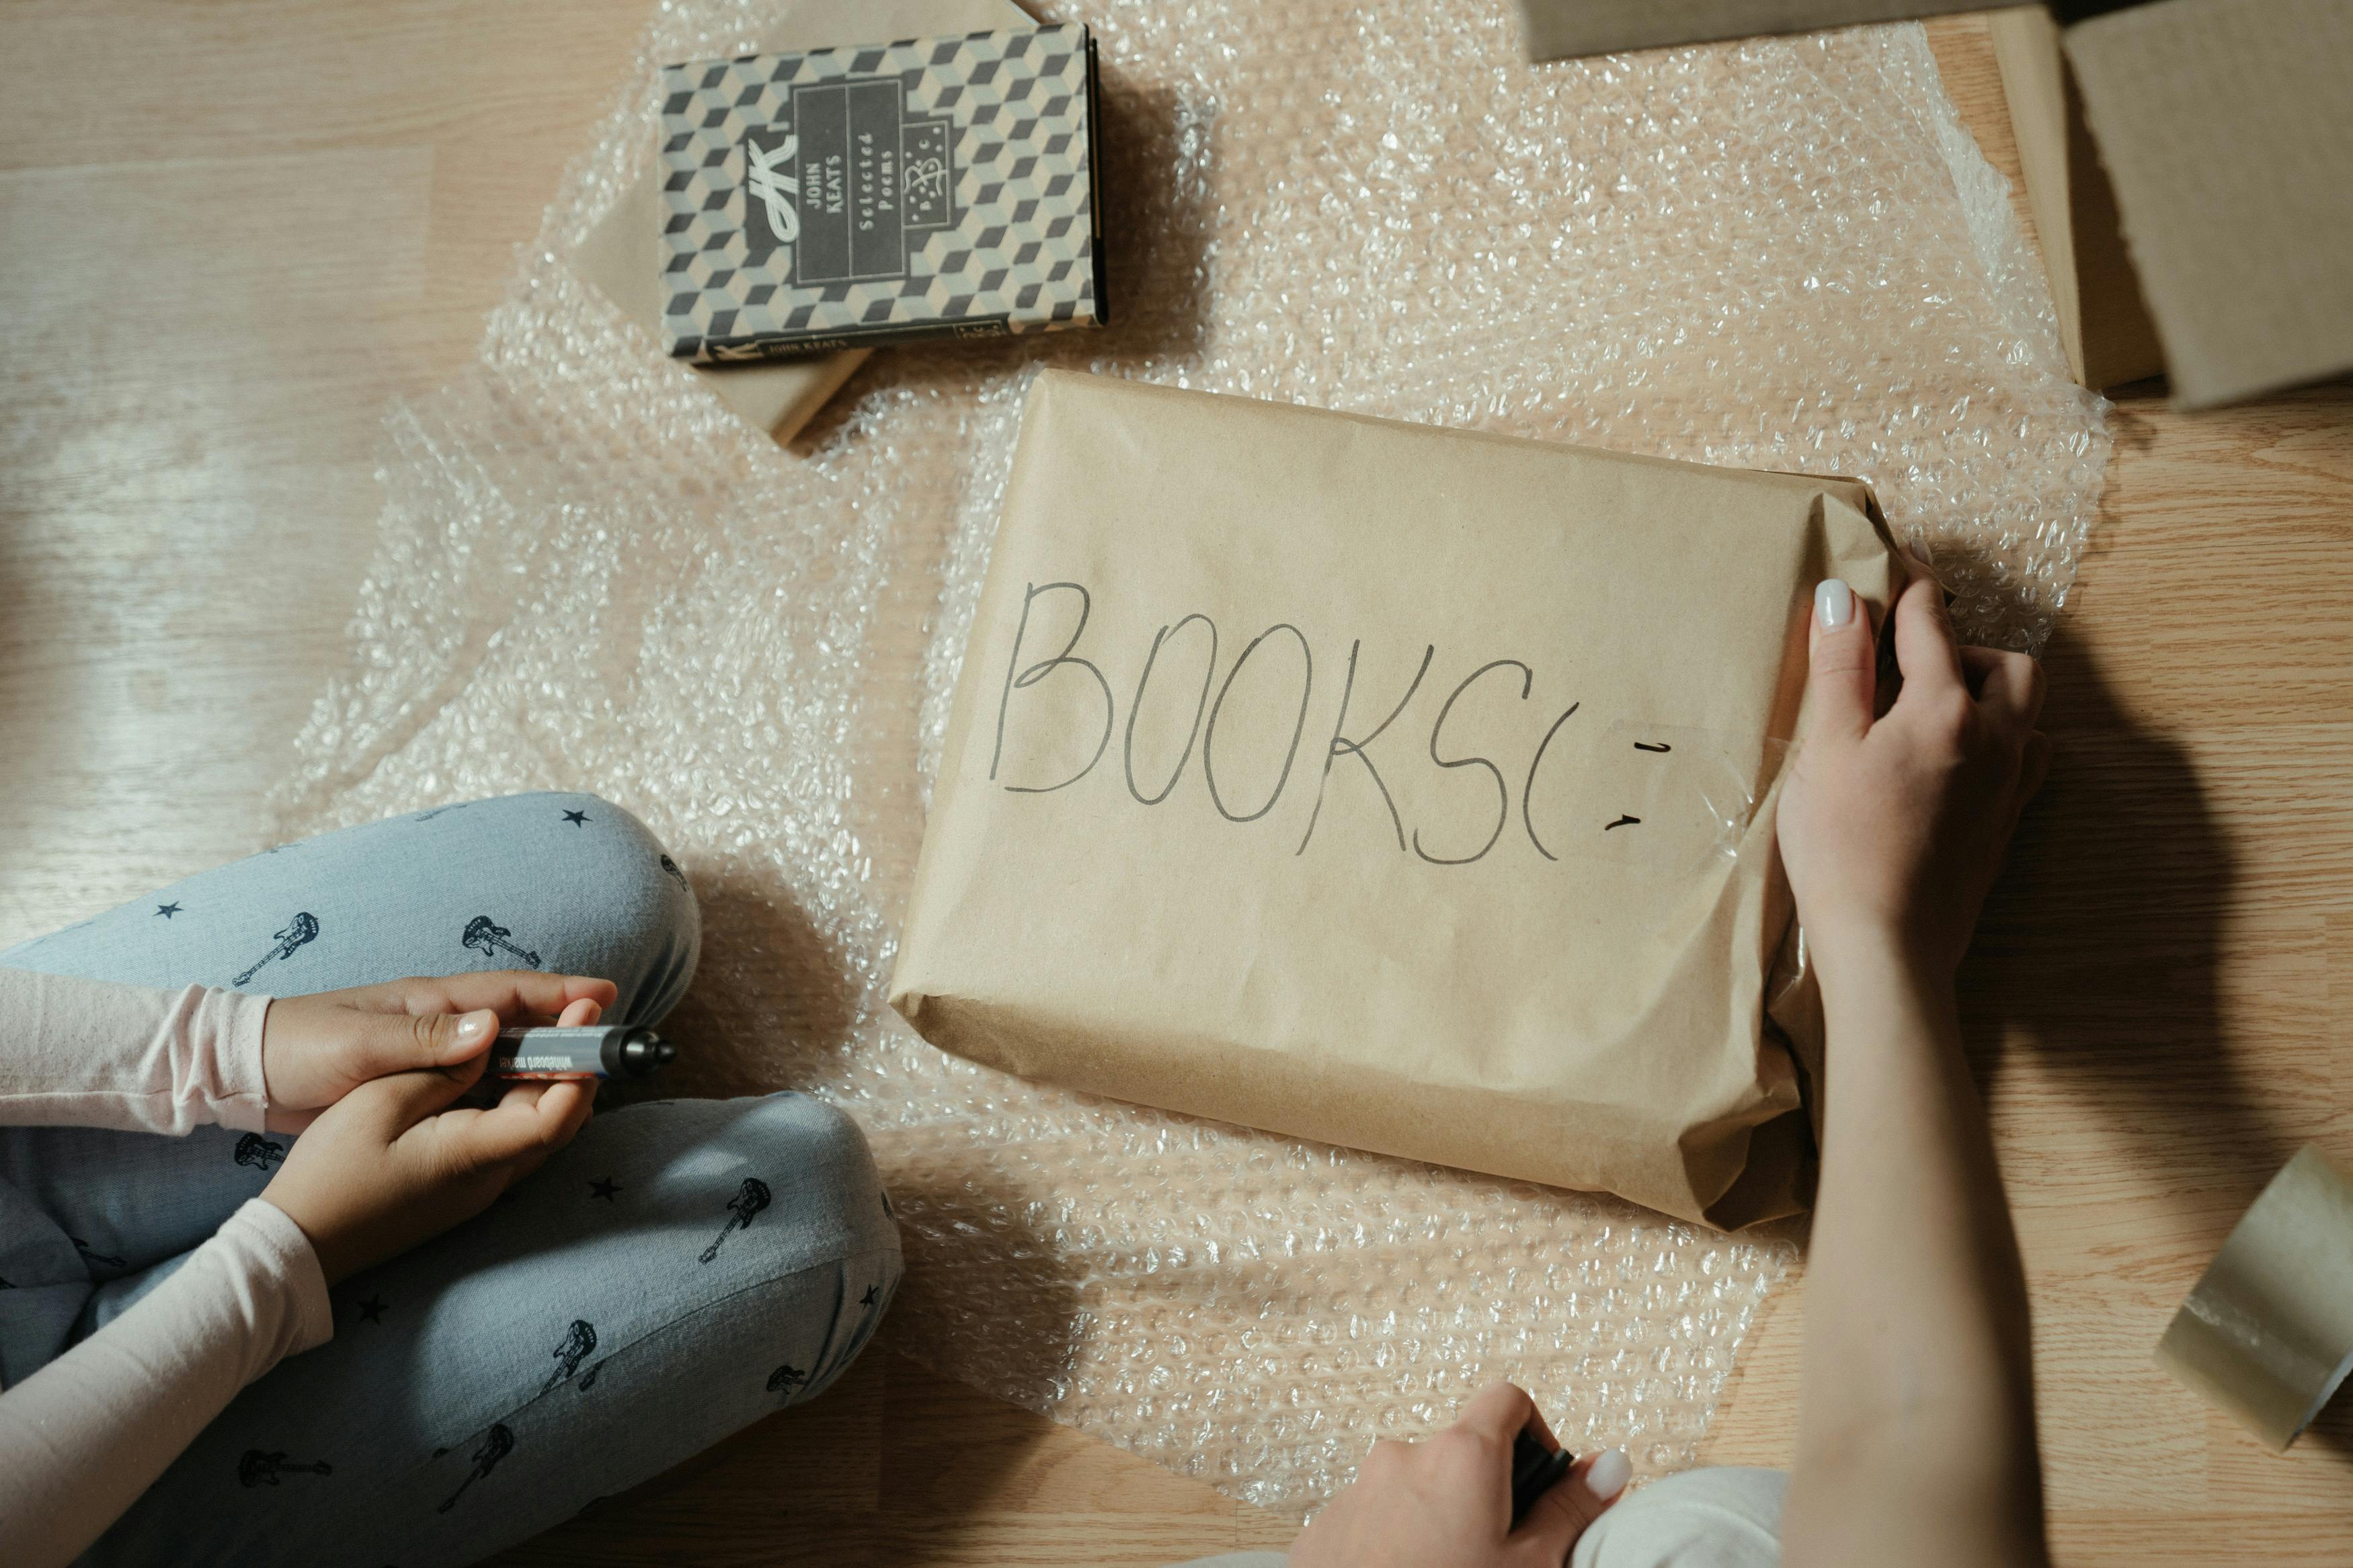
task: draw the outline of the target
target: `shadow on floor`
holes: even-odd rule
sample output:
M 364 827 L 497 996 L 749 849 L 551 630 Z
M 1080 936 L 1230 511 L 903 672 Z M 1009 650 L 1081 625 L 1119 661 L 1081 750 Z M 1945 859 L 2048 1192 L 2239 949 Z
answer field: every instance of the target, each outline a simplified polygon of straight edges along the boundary
M 2128 714 L 2111 696 L 2095 660 L 2063 623 L 2045 656 L 2051 691 L 2042 724 L 2055 746 L 2050 783 L 2026 815 L 1963 972 L 1964 1027 L 1981 1081 L 1990 1096 L 2000 1070 L 1999 1043 L 2014 1026 L 2062 1075 L 2091 1116 L 2128 1130 L 2147 1169 L 2167 1173 L 2167 1199 L 2185 1218 L 2210 1224 L 2218 1208 L 2239 1212 L 2295 1147 L 2250 1084 L 2218 1000 L 2219 952 L 2234 894 L 2238 858 L 2182 746 Z

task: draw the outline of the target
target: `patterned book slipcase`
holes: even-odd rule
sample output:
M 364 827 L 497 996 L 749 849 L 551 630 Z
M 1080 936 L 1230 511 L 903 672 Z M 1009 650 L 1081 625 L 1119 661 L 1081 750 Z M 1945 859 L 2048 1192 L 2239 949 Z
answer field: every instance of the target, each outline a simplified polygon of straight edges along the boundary
M 664 337 L 671 355 L 707 362 L 796 356 L 913 338 L 991 336 L 1105 323 L 1107 319 L 1100 218 L 1094 45 L 1084 26 L 1060 26 L 669 66 L 662 114 Z

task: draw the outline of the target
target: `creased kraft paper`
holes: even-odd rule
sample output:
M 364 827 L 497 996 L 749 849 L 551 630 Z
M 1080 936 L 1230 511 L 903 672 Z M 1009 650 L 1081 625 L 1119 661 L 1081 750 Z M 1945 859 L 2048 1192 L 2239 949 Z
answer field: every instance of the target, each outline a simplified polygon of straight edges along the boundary
M 890 999 L 925 1038 L 969 1058 L 1078 1089 L 1313 1139 L 1568 1187 L 1608 1191 L 1682 1216 L 1734 1226 L 1790 1212 L 1804 1201 L 1810 1150 L 1795 1063 L 1766 1012 L 1791 918 L 1770 824 L 1799 717 L 1812 586 L 1840 575 L 1881 614 L 1903 574 L 1867 489 L 1855 481 L 1728 470 L 1050 372 L 1032 390 L 933 802 Z

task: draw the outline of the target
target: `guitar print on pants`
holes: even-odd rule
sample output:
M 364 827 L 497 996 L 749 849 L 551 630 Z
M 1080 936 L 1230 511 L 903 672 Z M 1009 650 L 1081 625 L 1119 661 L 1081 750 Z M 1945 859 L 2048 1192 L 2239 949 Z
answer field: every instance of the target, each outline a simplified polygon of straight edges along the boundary
M 252 980 L 258 973 L 272 962 L 289 958 L 300 948 L 317 939 L 321 929 L 319 921 L 309 911 L 297 912 L 286 927 L 274 933 L 274 946 L 247 969 L 233 977 L 232 987 L 241 988 Z
M 233 1160 L 237 1165 L 254 1167 L 268 1173 L 285 1159 L 284 1145 L 258 1134 L 248 1132 L 240 1137 L 233 1151 Z
M 512 1451 L 515 1445 L 512 1431 L 501 1422 L 490 1427 L 481 1445 L 472 1455 L 473 1468 L 456 1491 L 439 1504 L 437 1512 L 449 1512 L 474 1481 L 487 1477 L 501 1460 Z
M 770 1205 L 772 1195 L 767 1184 L 755 1178 L 744 1178 L 736 1195 L 727 1205 L 731 1216 L 720 1234 L 700 1256 L 700 1262 L 708 1264 L 714 1260 L 727 1237 L 739 1228 L 747 1229 L 756 1215 Z
M 544 1394 L 561 1383 L 572 1380 L 597 1346 L 597 1337 L 593 1324 L 585 1320 L 575 1320 L 553 1353 L 556 1365 L 542 1386 L 541 1393 Z M 586 1393 L 593 1384 L 601 1366 L 601 1362 L 579 1380 L 578 1392 Z
M 324 1460 L 309 1463 L 290 1462 L 286 1451 L 267 1452 L 257 1448 L 247 1450 L 238 1463 L 238 1479 L 243 1486 L 249 1489 L 264 1485 L 279 1487 L 284 1475 L 307 1473 L 325 1477 L 332 1474 L 332 1465 Z
M 522 967 L 536 970 L 542 967 L 541 956 L 535 952 L 522 949 L 509 940 L 512 934 L 511 929 L 496 924 L 488 915 L 479 915 L 468 922 L 461 936 L 461 945 L 470 950 L 477 950 L 495 961 L 501 950 L 517 960 Z

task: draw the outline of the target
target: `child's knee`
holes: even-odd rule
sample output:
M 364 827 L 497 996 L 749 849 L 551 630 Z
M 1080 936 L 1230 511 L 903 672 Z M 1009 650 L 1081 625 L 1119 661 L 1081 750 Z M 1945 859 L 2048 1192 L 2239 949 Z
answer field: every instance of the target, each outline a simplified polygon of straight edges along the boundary
M 621 992 L 610 1019 L 639 1025 L 657 1022 L 681 999 L 693 974 L 700 952 L 701 913 L 684 869 L 646 826 L 623 806 L 588 794 L 549 793 L 502 797 L 476 804 L 468 827 L 534 850 L 530 875 L 543 895 L 558 899 L 565 907 L 553 910 L 544 966 L 612 980 Z
M 786 1226 L 772 1236 L 773 1261 L 780 1288 L 815 1310 L 797 1349 L 779 1364 L 768 1387 L 796 1401 L 817 1395 L 857 1358 L 887 1312 L 904 1269 L 897 1226 L 866 1138 L 855 1121 L 839 1109 L 801 1094 L 786 1093 L 730 1104 L 745 1108 L 716 1139 L 750 1166 L 768 1171 L 776 1184 L 772 1198 L 786 1214 Z
M 838 1236 L 846 1255 L 881 1252 L 892 1254 L 892 1282 L 896 1283 L 899 1238 L 895 1219 L 865 1134 L 852 1117 L 833 1105 L 800 1093 L 780 1093 L 759 1100 L 737 1135 L 756 1141 L 771 1157 L 793 1169 L 799 1200 L 809 1218 Z
M 613 828 L 594 870 L 605 896 L 602 941 L 622 956 L 617 966 L 627 973 L 610 976 L 624 988 L 615 1016 L 638 1024 L 651 1024 L 666 1015 L 683 995 L 699 962 L 701 931 L 700 908 L 683 868 L 643 823 L 623 808 L 593 796 L 584 796 L 608 816 Z
M 801 1095 L 771 1097 L 779 1117 L 791 1118 L 794 1156 L 806 1160 L 828 1222 L 838 1226 L 840 1247 L 835 1310 L 823 1351 L 800 1397 L 817 1395 L 855 1361 L 887 1312 L 903 1273 L 903 1258 L 894 1215 L 864 1134 L 854 1121 L 840 1110 Z

